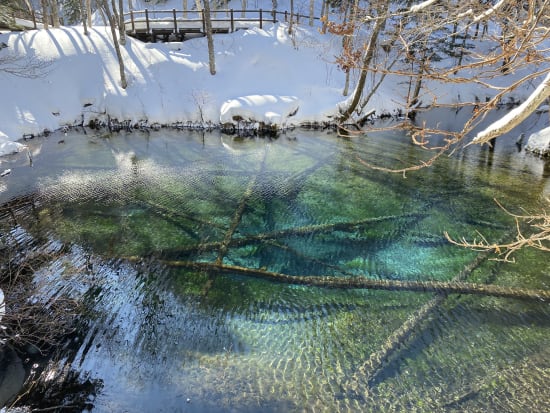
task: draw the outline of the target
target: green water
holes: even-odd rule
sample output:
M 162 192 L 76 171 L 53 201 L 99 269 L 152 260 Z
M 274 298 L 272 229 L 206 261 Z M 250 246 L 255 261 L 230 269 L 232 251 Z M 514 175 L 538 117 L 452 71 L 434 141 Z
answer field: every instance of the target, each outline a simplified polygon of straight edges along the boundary
M 296 276 L 362 276 L 379 279 L 452 281 L 479 253 L 450 245 L 443 236 L 445 230 L 457 239 L 484 236 L 487 240 L 514 239 L 514 221 L 494 202 L 494 198 L 513 212 L 540 210 L 550 192 L 548 167 L 542 160 L 518 150 L 511 139 L 503 139 L 494 150 L 471 147 L 441 158 L 434 166 L 404 176 L 370 169 L 360 161 L 397 169 L 431 155 L 411 145 L 406 137 L 395 133 L 342 138 L 330 133 L 291 132 L 273 140 L 162 130 L 158 132 L 102 136 L 73 134 L 28 142 L 34 155 L 31 169 L 23 155 L 10 158 L 12 173 L 4 180 L 0 200 L 26 199 L 32 206 L 3 210 L 3 242 L 26 244 L 35 251 L 56 251 L 34 274 L 43 296 L 68 295 L 84 302 L 79 342 L 66 351 L 65 363 L 81 377 L 102 383 L 92 402 L 94 412 L 133 411 L 199 412 L 472 411 L 549 411 L 550 400 L 545 392 L 550 381 L 550 308 L 546 302 L 451 294 L 434 304 L 434 294 L 422 292 L 328 289 L 256 279 L 237 273 L 190 269 L 189 262 L 216 263 Z M 515 265 L 484 259 L 465 281 L 537 289 L 549 289 L 550 263 L 548 254 L 528 248 L 515 254 Z M 413 325 L 396 349 L 377 365 L 368 362 L 372 354 L 381 354 L 386 342 L 407 323 Z M 417 310 L 433 306 L 418 324 L 411 324 Z

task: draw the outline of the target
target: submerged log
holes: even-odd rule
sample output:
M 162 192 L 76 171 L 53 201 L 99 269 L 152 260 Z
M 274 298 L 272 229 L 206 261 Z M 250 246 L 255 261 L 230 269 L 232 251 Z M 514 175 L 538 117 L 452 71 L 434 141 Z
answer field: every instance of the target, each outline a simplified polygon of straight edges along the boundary
M 416 219 L 426 216 L 426 213 L 407 213 L 405 214 L 384 216 L 368 218 L 361 220 L 349 222 L 341 222 L 325 224 L 320 224 L 289 228 L 252 235 L 239 238 L 231 238 L 227 245 L 232 247 L 236 247 L 254 243 L 277 239 L 289 236 L 301 236 L 336 231 L 350 231 L 357 227 L 365 225 L 401 219 Z M 220 248 L 222 242 L 216 242 L 204 243 L 169 251 L 164 253 L 163 257 L 178 255 L 200 251 L 207 251 Z
M 360 395 L 359 383 L 364 382 L 368 384 L 374 380 L 394 353 L 408 340 L 419 327 L 446 298 L 453 286 L 463 286 L 457 293 L 491 295 L 503 297 L 503 289 L 508 291 L 506 297 L 519 298 L 521 288 L 513 292 L 510 288 L 493 285 L 467 283 L 463 282 L 479 265 L 487 260 L 490 252 L 485 251 L 478 254 L 474 260 L 467 265 L 449 282 L 428 282 L 433 286 L 445 287 L 441 283 L 450 288 L 439 288 L 431 291 L 439 293 L 415 312 L 396 330 L 388 337 L 379 350 L 371 354 L 367 361 L 361 365 L 353 375 L 346 387 Z M 550 299 L 550 291 L 542 290 L 539 295 L 530 291 L 522 298 L 539 299 Z M 363 391 L 368 392 L 368 385 Z
M 444 282 L 440 281 L 407 281 L 384 279 L 373 279 L 361 276 L 352 277 L 320 276 L 309 276 L 291 275 L 264 270 L 224 264 L 219 263 L 169 260 L 163 260 L 163 264 L 172 267 L 184 267 L 200 271 L 222 274 L 235 274 L 277 282 L 289 284 L 304 285 L 326 288 L 351 289 L 368 289 L 398 291 L 435 292 L 444 296 L 452 294 L 469 294 L 509 298 L 546 301 L 550 299 L 550 290 L 517 288 L 500 286 L 492 284 L 467 283 L 459 281 Z
M 250 181 L 236 210 L 229 228 L 223 240 L 220 244 L 217 261 L 218 265 L 222 263 L 224 258 L 227 253 L 230 243 L 237 228 L 240 223 L 245 210 L 246 205 L 252 194 L 258 178 L 264 169 L 267 156 L 267 148 L 264 152 L 259 171 L 254 176 Z

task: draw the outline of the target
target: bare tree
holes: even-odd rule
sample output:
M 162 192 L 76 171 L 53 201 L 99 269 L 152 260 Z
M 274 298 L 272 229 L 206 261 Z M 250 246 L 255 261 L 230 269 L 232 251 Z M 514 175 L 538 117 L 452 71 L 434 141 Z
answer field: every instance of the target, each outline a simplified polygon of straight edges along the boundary
M 459 102 L 463 106 L 469 105 L 474 109 L 470 120 L 464 124 L 464 128 L 449 139 L 446 146 L 433 148 L 437 150 L 448 150 L 460 142 L 511 92 L 523 84 L 542 77 L 540 85 L 522 105 L 495 124 L 477 134 L 471 143 L 487 143 L 518 125 L 546 99 L 550 96 L 550 69 L 542 65 L 548 52 L 544 42 L 550 34 L 550 29 L 547 24 L 550 0 L 529 0 L 526 5 L 506 0 L 501 0 L 491 6 L 471 0 L 442 2 L 429 0 L 399 8 L 393 0 L 379 0 L 368 4 L 370 8 L 361 11 L 364 17 L 356 20 L 357 24 L 344 26 L 329 21 L 329 28 L 353 39 L 361 39 L 361 32 L 369 32 L 368 37 L 358 46 L 351 47 L 349 42 L 343 42 L 343 51 L 339 61 L 340 67 L 347 71 L 353 68 L 360 71 L 352 97 L 342 112 L 341 122 L 346 122 L 362 108 L 362 96 L 368 95 L 366 79 L 368 74 L 391 74 L 393 79 L 401 77 L 410 79 L 408 92 L 403 103 L 413 113 L 420 103 L 420 94 L 431 95 L 431 101 L 422 103 L 433 108 L 440 105 L 435 94 L 430 94 L 429 84 L 476 84 L 486 89 L 495 91 L 494 97 L 485 102 Z M 478 31 L 479 23 L 485 24 L 489 19 L 492 27 L 501 27 L 500 33 L 485 32 L 483 42 L 492 42 L 495 46 L 484 55 L 475 45 L 466 45 L 480 39 L 467 34 Z M 502 77 L 524 67 L 533 67 L 530 74 L 506 87 L 502 87 Z M 432 64 L 444 54 L 458 57 L 457 65 L 444 69 Z M 413 137 L 419 145 L 429 148 L 426 129 L 415 128 Z M 380 64 L 382 52 L 399 58 L 396 65 L 394 59 L 386 60 L 387 66 Z M 463 35 L 462 46 L 458 46 L 456 38 Z M 362 57 L 358 58 L 356 50 L 362 50 Z
M 379 37 L 386 22 L 387 16 L 386 11 L 388 10 L 389 0 L 386 2 L 381 2 L 377 7 L 377 16 L 373 18 L 374 23 L 368 42 L 365 47 L 361 63 L 359 68 L 361 72 L 353 93 L 353 97 L 341 115 L 340 119 L 341 123 L 347 121 L 351 116 L 359 104 L 364 90 L 369 69 L 375 55 Z
M 120 45 L 125 45 L 126 43 L 126 37 L 125 26 L 124 15 L 123 0 L 118 0 L 118 11 L 119 9 L 118 16 L 115 12 L 115 16 L 119 17 L 118 18 L 119 36 L 119 41 Z M 112 6 L 114 11 L 116 11 L 115 1 L 113 0 L 112 1 Z
M 118 61 L 119 67 L 121 86 L 123 89 L 127 89 L 127 82 L 126 78 L 124 62 L 123 60 L 119 42 L 117 38 L 117 21 L 106 0 L 100 0 L 100 6 L 103 11 L 106 15 L 109 23 L 110 28 L 114 46 Z M 114 0 L 112 0 L 113 9 L 116 9 L 115 5 Z
M 82 0 L 85 1 L 85 9 L 86 11 L 85 16 L 87 20 L 87 23 L 88 27 L 92 27 L 92 12 L 91 1 L 93 0 Z
M 215 55 L 213 38 L 211 17 L 209 0 L 204 0 L 204 11 L 203 9 L 204 16 L 205 28 L 208 46 L 209 66 L 211 76 L 216 74 L 215 61 Z
M 550 72 L 547 40 L 550 36 L 549 18 L 550 0 L 530 0 L 523 2 L 500 0 L 494 2 L 425 0 L 415 4 L 411 1 L 378 0 L 369 3 L 360 13 L 364 16 L 346 27 L 341 23 L 327 22 L 329 30 L 350 36 L 357 44 L 343 42 L 343 51 L 336 61 L 343 70 L 355 69 L 360 71 L 352 97 L 342 111 L 341 122 L 355 122 L 364 115 L 365 103 L 385 79 L 409 81 L 409 88 L 401 103 L 412 114 L 423 108 L 448 107 L 445 103 L 439 103 L 437 94 L 430 91 L 431 85 L 476 85 L 485 90 L 487 98 L 469 101 L 458 97 L 457 107 L 470 107 L 471 115 L 458 132 L 426 127 L 407 120 L 394 123 L 394 127 L 406 128 L 414 143 L 433 153 L 428 159 L 399 169 L 390 169 L 358 159 L 367 167 L 390 172 L 404 173 L 430 166 L 444 154 L 459 146 L 477 144 L 492 144 L 494 140 L 518 126 L 544 102 L 550 98 Z M 497 245 L 483 238 L 471 241 L 449 239 L 456 244 L 477 249 L 493 250 L 507 261 L 518 248 L 531 247 L 548 251 L 550 235 L 548 215 L 544 213 L 512 214 L 518 223 L 528 223 L 530 235 L 525 235 L 518 224 L 516 240 Z M 507 101 L 512 102 L 515 107 L 472 137 L 471 133 L 490 112 L 499 108 Z M 519 87 L 535 84 L 533 90 L 522 104 L 507 97 Z M 522 78 L 511 81 L 506 77 L 521 70 L 526 74 Z M 441 58 L 455 63 L 444 67 L 434 64 Z M 437 145 L 430 144 L 434 135 L 445 136 Z M 366 83 L 367 75 L 371 75 L 378 82 Z M 356 55 L 357 49 L 362 51 L 361 58 Z
M 49 25 L 49 5 L 47 0 L 40 0 L 42 11 L 42 18 L 43 28 L 48 31 Z
M 292 34 L 293 30 L 294 11 L 294 0 L 290 0 L 290 19 L 288 27 L 288 34 Z
M 79 0 L 79 4 L 81 11 L 82 23 L 85 36 L 86 35 L 88 35 L 88 29 L 87 14 L 85 0 Z
M 57 0 L 49 0 L 49 5 L 51 13 L 52 25 L 55 28 L 59 28 L 60 26 L 59 6 Z

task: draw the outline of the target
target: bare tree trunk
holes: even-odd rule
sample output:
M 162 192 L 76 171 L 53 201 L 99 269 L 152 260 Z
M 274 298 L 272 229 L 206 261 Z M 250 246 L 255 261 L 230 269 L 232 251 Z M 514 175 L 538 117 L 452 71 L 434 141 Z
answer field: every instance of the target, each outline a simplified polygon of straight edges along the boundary
M 215 66 L 215 57 L 213 37 L 212 30 L 212 26 L 209 0 L 204 0 L 204 17 L 206 34 L 208 46 L 209 63 L 209 67 L 211 75 L 215 75 L 216 71 Z
M 416 80 L 414 89 L 412 95 L 409 95 L 407 101 L 407 110 L 410 115 L 413 116 L 415 111 L 414 108 L 418 103 L 418 98 L 421 89 L 423 78 L 424 73 L 426 69 L 427 53 L 427 40 L 423 40 L 422 47 L 418 71 L 416 74 Z
M 328 0 L 323 0 L 321 12 L 321 17 L 323 18 L 322 22 L 322 26 L 321 33 L 324 34 L 325 34 L 327 29 L 328 13 Z
M 387 16 L 383 16 L 387 9 L 387 4 L 384 4 L 379 8 L 378 17 L 375 21 L 374 27 L 364 54 L 363 61 L 361 67 L 361 73 L 357 84 L 355 88 L 352 100 L 340 118 L 341 123 L 347 121 L 360 102 L 363 90 L 365 86 L 369 67 L 374 57 L 378 38 L 380 33 L 386 22 Z
M 293 28 L 294 10 L 294 0 L 290 0 L 290 20 L 288 28 L 288 34 L 292 34 Z
M 188 8 L 188 4 L 187 0 L 183 0 L 182 6 L 183 8 L 183 17 L 186 18 L 187 18 L 188 14 L 187 15 Z
M 314 0 L 310 0 L 309 9 L 309 25 L 312 26 L 314 25 Z
M 43 29 L 48 30 L 49 28 L 49 19 L 48 4 L 47 0 L 41 0 L 42 16 Z
M 343 96 L 348 96 L 349 92 L 350 77 L 351 67 L 347 67 L 345 70 L 345 82 L 344 87 L 342 93 Z M 342 46 L 343 52 L 345 55 L 351 46 L 351 35 L 344 34 L 342 38 Z M 346 24 L 348 17 L 349 7 L 349 3 L 345 3 L 345 7 L 344 16 L 341 23 Z
M 118 20 L 119 31 L 120 41 L 119 39 L 120 45 L 124 46 L 126 43 L 126 39 L 125 26 L 124 17 L 123 0 L 118 0 L 119 5 Z M 115 7 L 114 0 L 112 0 L 113 2 L 113 9 L 115 9 Z
M 81 11 L 82 21 L 84 33 L 84 35 L 88 35 L 88 29 L 87 18 L 86 3 L 85 5 L 86 0 L 80 0 L 79 3 Z
M 127 87 L 127 80 L 126 80 L 124 63 L 123 61 L 119 43 L 117 38 L 116 21 L 114 16 L 105 0 L 101 0 L 102 8 L 106 15 L 109 22 L 110 27 L 114 45 L 118 61 L 120 74 L 121 86 L 125 90 Z
M 57 0 L 49 0 L 50 10 L 51 10 L 52 22 L 52 26 L 55 28 L 59 28 L 60 26 L 59 8 L 58 5 Z
M 85 0 L 86 6 L 86 13 L 88 25 L 89 28 L 93 27 L 92 26 L 92 15 L 91 4 L 91 0 Z

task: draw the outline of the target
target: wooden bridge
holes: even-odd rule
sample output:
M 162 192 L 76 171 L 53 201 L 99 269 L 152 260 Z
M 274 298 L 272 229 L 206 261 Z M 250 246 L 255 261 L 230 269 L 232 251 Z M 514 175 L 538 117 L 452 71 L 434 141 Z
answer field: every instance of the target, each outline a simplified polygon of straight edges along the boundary
M 173 10 L 146 10 L 124 12 L 125 28 L 127 34 L 143 41 L 170 40 L 185 40 L 186 36 L 206 35 L 205 11 Z M 316 17 L 290 13 L 286 11 L 282 12 L 274 10 L 238 10 L 229 9 L 225 10 L 211 10 L 212 33 L 229 33 L 242 29 L 253 27 L 263 28 L 264 23 L 289 22 L 292 18 L 292 23 L 308 22 L 312 27 L 320 18 Z
M 143 41 L 170 40 L 177 40 L 182 41 L 191 36 L 206 35 L 205 11 L 187 10 L 146 10 L 124 12 L 125 31 L 128 35 Z M 255 27 L 263 28 L 265 23 L 289 22 L 291 21 L 295 24 L 306 24 L 313 26 L 321 21 L 321 18 L 302 14 L 292 14 L 287 11 L 281 12 L 274 10 L 236 10 L 232 9 L 220 10 L 211 10 L 212 33 L 230 33 L 237 30 Z M 40 29 L 44 27 L 41 13 L 37 11 L 25 13 L 21 12 L 13 16 L 17 26 L 24 29 Z M 54 26 L 50 16 L 50 26 Z

